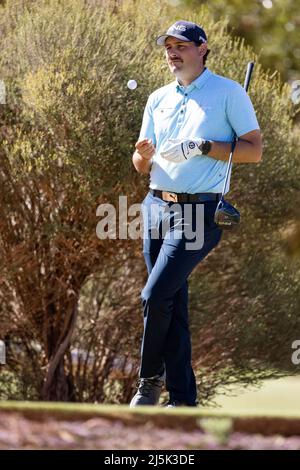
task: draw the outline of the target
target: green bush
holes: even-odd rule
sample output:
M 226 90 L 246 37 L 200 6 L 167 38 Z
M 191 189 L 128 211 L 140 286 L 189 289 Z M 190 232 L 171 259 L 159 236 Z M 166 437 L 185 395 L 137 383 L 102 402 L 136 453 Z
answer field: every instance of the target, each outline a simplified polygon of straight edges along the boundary
M 147 188 L 147 179 L 137 175 L 132 166 L 131 155 L 140 127 L 144 105 L 150 92 L 172 80 L 160 49 L 155 46 L 154 37 L 180 17 L 204 24 L 210 40 L 209 69 L 243 83 L 247 61 L 254 59 L 257 64 L 250 90 L 264 137 L 263 162 L 257 166 L 242 165 L 234 168 L 231 197 L 242 211 L 243 223 L 239 233 L 225 234 L 222 243 L 196 271 L 191 282 L 191 325 L 194 336 L 194 360 L 197 368 L 202 399 L 209 398 L 219 386 L 239 380 L 249 383 L 266 376 L 293 372 L 290 361 L 290 346 L 299 327 L 298 312 L 299 269 L 289 265 L 281 251 L 279 230 L 295 213 L 296 199 L 299 188 L 299 140 L 292 128 L 290 103 L 287 87 L 263 71 L 255 54 L 240 41 L 229 36 L 224 21 L 215 22 L 205 9 L 174 8 L 166 2 L 133 0 L 121 1 L 46 0 L 25 2 L 15 0 L 0 8 L 0 73 L 7 86 L 7 104 L 0 107 L 1 204 L 0 239 L 1 276 L 0 285 L 1 315 L 0 337 L 18 338 L 24 345 L 22 352 L 30 362 L 32 342 L 38 343 L 43 350 L 36 360 L 36 396 L 46 399 L 73 400 L 107 400 L 106 391 L 114 385 L 113 354 L 107 354 L 101 367 L 101 347 L 97 349 L 97 359 L 83 384 L 81 371 L 76 374 L 70 351 L 71 334 L 75 331 L 74 346 L 83 348 L 87 345 L 112 345 L 115 358 L 122 354 L 136 366 L 142 325 L 138 292 L 147 276 L 140 253 L 141 243 L 127 240 L 99 241 L 95 234 L 97 205 L 102 202 L 116 203 L 120 194 L 128 194 L 130 202 L 140 202 Z M 116 277 L 112 283 L 108 301 L 95 309 L 100 328 L 91 328 L 89 306 L 95 299 L 89 283 L 97 282 L 104 289 L 108 266 L 113 270 L 114 264 Z M 115 400 L 128 401 L 135 374 L 124 365 L 117 382 L 125 385 L 114 392 Z M 18 361 L 17 352 L 8 366 L 20 375 L 27 361 Z M 133 92 L 125 85 L 131 77 L 137 80 L 138 88 Z M 79 297 L 84 308 L 77 309 Z

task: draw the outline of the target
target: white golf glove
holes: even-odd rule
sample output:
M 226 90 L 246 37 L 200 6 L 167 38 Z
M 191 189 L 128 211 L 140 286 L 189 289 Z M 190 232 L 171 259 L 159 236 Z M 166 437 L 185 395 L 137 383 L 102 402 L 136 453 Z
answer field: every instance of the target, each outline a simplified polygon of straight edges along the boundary
M 168 142 L 172 145 L 166 150 L 161 152 L 160 155 L 165 159 L 172 162 L 176 163 L 180 163 L 186 161 L 195 156 L 203 155 L 200 146 L 206 139 L 190 140 L 185 140 L 181 141 L 177 139 L 169 139 Z

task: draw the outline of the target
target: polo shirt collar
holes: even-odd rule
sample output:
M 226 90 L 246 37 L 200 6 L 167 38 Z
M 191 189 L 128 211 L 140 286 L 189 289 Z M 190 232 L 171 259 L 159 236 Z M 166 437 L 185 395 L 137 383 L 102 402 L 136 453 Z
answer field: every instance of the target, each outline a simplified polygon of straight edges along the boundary
M 206 82 L 210 77 L 212 73 L 209 69 L 205 68 L 203 72 L 192 82 L 186 87 L 183 86 L 179 84 L 178 80 L 176 78 L 175 84 L 176 82 L 176 87 L 177 91 L 183 91 L 187 93 L 191 92 L 194 88 L 196 88 L 201 89 Z

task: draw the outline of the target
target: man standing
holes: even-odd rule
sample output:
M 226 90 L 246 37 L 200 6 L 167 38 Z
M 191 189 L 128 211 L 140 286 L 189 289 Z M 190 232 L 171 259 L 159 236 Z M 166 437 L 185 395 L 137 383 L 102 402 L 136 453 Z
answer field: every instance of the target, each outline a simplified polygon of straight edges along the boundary
M 205 32 L 199 25 L 186 21 L 177 21 L 167 32 L 156 39 L 157 45 L 164 46 L 167 63 L 176 80 L 151 94 L 146 105 L 140 134 L 133 157 L 133 165 L 139 173 L 150 174 L 150 191 L 143 202 L 144 234 L 144 246 L 143 250 L 149 276 L 142 293 L 144 325 L 138 390 L 129 406 L 157 405 L 164 381 L 170 396 L 168 406 L 197 406 L 196 382 L 191 363 L 191 343 L 188 322 L 188 278 L 195 266 L 219 243 L 222 232 L 214 221 L 214 215 L 223 187 L 228 159 L 234 134 L 238 136 L 233 159 L 235 163 L 256 163 L 261 160 L 262 146 L 260 131 L 252 104 L 245 90 L 238 83 L 215 74 L 204 66 L 209 52 Z M 195 249 L 187 249 L 187 227 L 197 233 L 197 208 L 200 204 L 204 207 L 203 244 Z M 177 209 L 172 211 L 175 202 Z M 168 229 L 162 230 L 167 223 Z

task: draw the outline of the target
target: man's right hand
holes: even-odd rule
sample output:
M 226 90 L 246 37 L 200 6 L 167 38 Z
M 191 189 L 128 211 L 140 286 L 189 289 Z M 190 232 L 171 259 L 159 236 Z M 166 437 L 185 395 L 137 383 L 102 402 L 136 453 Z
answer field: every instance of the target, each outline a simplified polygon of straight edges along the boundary
M 135 144 L 135 146 L 136 150 L 141 157 L 146 160 L 150 160 L 153 156 L 155 153 L 155 148 L 153 144 L 151 139 L 143 139 L 139 141 Z

